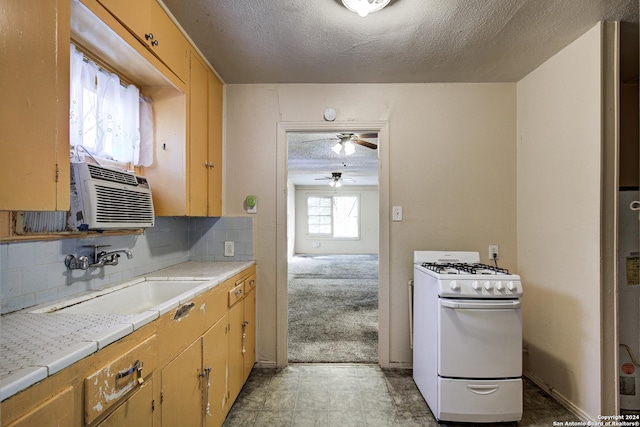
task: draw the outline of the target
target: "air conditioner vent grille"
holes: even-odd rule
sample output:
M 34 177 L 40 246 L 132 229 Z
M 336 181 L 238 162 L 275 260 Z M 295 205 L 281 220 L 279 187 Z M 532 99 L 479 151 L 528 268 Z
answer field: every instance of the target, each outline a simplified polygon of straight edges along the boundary
M 120 189 L 96 185 L 95 188 L 98 202 L 96 208 L 96 220 L 101 223 L 134 223 L 153 222 L 154 218 L 154 213 L 151 198 L 151 193 L 143 194 L 125 189 Z
M 87 164 L 91 178 L 101 180 L 137 186 L 138 184 L 137 180 L 135 175 L 126 172 L 122 172 L 115 170 L 93 165 L 91 164 Z

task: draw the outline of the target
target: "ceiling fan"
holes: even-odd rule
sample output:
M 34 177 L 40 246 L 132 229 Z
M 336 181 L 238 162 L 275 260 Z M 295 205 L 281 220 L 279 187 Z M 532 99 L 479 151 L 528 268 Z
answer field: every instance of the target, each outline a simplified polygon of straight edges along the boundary
M 342 173 L 340 172 L 332 172 L 330 177 L 316 178 L 316 180 L 330 180 L 329 185 L 332 187 L 338 188 L 342 186 L 342 181 L 349 182 L 356 182 L 354 179 L 350 178 L 342 178 Z
M 337 154 L 343 153 L 347 155 L 352 155 L 355 151 L 355 145 L 360 145 L 370 149 L 377 149 L 378 145 L 364 140 L 363 139 L 378 139 L 378 133 L 374 132 L 372 133 L 338 133 L 335 137 L 305 141 L 305 143 L 310 143 L 334 140 L 338 142 L 330 148 Z
M 363 146 L 372 149 L 377 149 L 377 145 L 367 141 L 365 141 L 361 138 L 365 138 L 369 139 L 378 137 L 377 133 L 365 133 L 361 134 L 349 133 L 339 133 L 337 135 L 338 143 L 331 148 L 336 154 L 340 154 L 343 152 L 347 155 L 352 155 L 355 151 L 355 144 Z

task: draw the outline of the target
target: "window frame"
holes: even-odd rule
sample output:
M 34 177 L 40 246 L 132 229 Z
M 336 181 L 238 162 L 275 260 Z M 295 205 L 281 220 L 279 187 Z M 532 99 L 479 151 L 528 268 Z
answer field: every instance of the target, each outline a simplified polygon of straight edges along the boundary
M 306 210 L 305 214 L 306 220 L 306 235 L 308 238 L 338 241 L 342 240 L 347 241 L 356 241 L 361 240 L 362 223 L 361 208 L 362 198 L 360 192 L 342 192 L 338 194 L 306 193 L 306 198 L 304 206 Z M 353 237 L 339 236 L 340 237 L 334 236 L 335 230 L 334 220 L 335 198 L 339 198 L 342 197 L 355 197 L 357 200 L 357 236 Z M 309 198 L 324 198 L 331 199 L 331 233 L 311 233 L 309 229 Z

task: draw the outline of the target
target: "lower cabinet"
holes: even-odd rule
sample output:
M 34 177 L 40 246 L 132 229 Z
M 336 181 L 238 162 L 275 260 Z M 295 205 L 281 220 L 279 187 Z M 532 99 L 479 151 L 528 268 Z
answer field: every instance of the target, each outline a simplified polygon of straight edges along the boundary
M 255 362 L 255 274 L 252 268 L 248 274 L 237 276 L 221 285 L 227 292 L 219 292 L 219 298 L 227 298 L 228 311 L 210 328 L 161 370 L 161 417 L 163 426 L 187 425 L 192 426 L 219 427 L 224 423 L 225 418 L 243 386 Z
M 247 379 L 255 363 L 255 336 L 256 318 L 255 309 L 256 305 L 255 274 L 251 274 L 237 281 L 229 296 L 229 392 L 231 401 L 235 400 Z M 237 295 L 242 295 L 241 299 Z
M 140 388 L 136 391 L 122 404 L 97 426 L 104 427 L 153 427 L 153 413 L 155 404 L 153 398 L 153 385 L 152 381 L 148 381 Z
M 148 427 L 172 426 L 221 427 L 255 362 L 255 265 L 247 269 L 156 320 L 142 328 L 2 402 L 0 424 L 8 427 L 53 426 Z
M 204 403 L 205 407 L 204 415 L 206 427 L 217 427 L 222 425 L 230 408 L 229 401 L 227 381 L 228 351 L 228 316 L 226 315 L 204 334 L 202 339 L 203 365 L 206 372 L 205 393 Z
M 200 339 L 191 345 L 182 353 L 161 370 L 161 409 L 163 426 L 198 426 L 202 425 L 203 404 L 201 383 L 202 379 L 202 348 Z
M 73 388 L 69 386 L 14 421 L 6 425 L 6 427 L 29 427 L 36 426 L 41 427 L 52 426 L 64 426 L 72 424 L 74 412 L 74 399 Z

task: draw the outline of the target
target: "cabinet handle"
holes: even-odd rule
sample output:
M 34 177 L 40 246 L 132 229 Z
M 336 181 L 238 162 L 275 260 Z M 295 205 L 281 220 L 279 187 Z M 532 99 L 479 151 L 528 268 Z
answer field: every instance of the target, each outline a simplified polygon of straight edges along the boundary
M 174 316 L 174 320 L 177 320 L 185 316 L 195 307 L 195 303 L 191 302 L 180 307 L 176 310 L 176 312 Z
M 203 371 L 199 376 L 205 378 L 206 382 L 206 393 L 205 397 L 206 405 L 203 409 L 205 411 L 205 415 L 211 415 L 210 410 L 209 394 L 210 384 L 210 373 L 212 369 L 212 367 L 206 367 Z
M 241 294 L 242 294 L 242 290 L 240 289 L 236 291 L 235 294 L 237 296 Z
M 248 321 L 244 321 L 242 324 L 242 354 L 245 354 L 246 352 L 246 326 L 250 324 L 249 323 Z
M 133 373 L 137 373 L 138 377 L 138 383 L 141 384 L 145 381 L 142 377 L 142 372 L 143 364 L 140 360 L 136 360 L 132 367 L 128 369 L 118 372 L 116 376 L 116 380 L 121 379 L 133 374 Z
M 149 33 L 145 34 L 145 39 L 148 40 L 153 40 L 154 38 L 153 34 L 152 33 Z
M 159 44 L 158 40 L 153 40 L 151 43 L 152 46 L 158 46 Z

